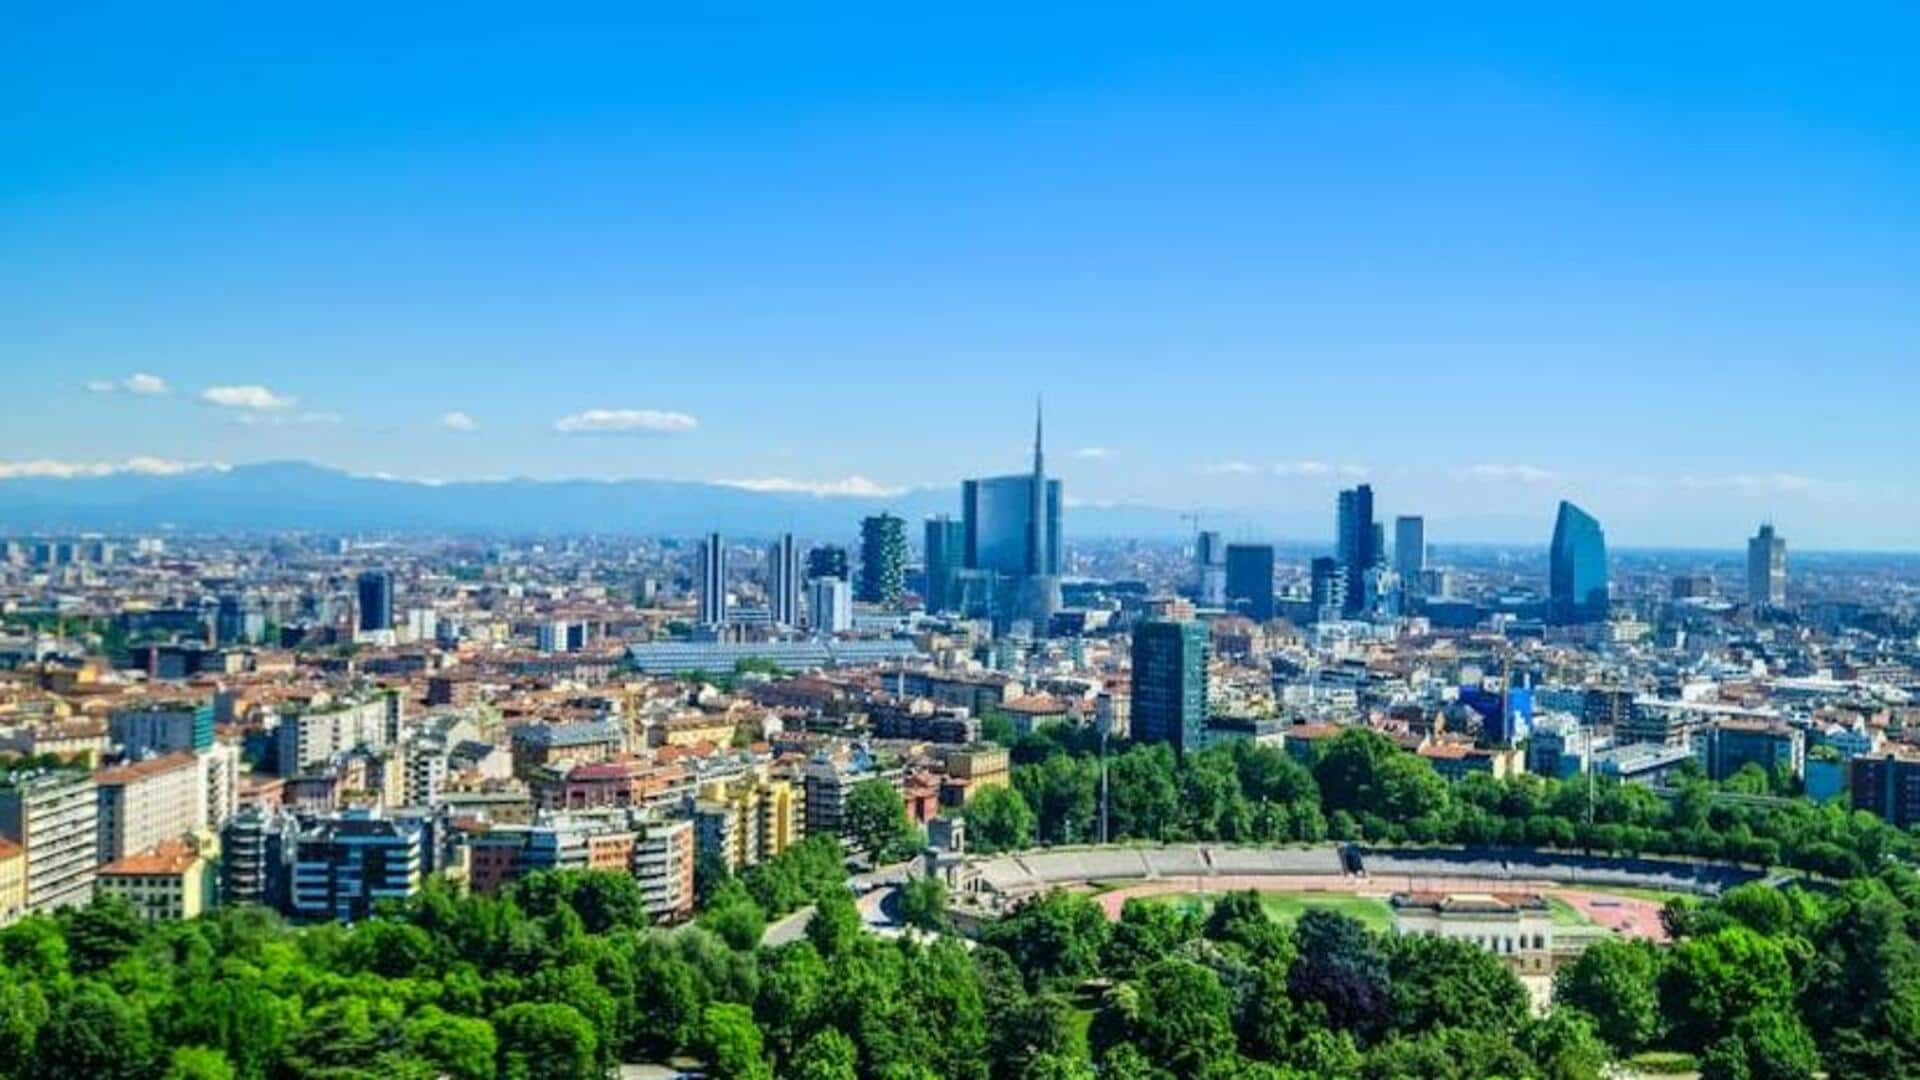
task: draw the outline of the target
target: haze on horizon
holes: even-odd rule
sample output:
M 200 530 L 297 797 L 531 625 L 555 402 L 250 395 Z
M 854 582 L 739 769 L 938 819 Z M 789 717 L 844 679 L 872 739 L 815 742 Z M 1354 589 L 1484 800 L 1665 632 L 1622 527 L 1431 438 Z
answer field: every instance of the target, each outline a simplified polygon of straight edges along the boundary
M 0 477 L 59 477 L 285 459 L 402 478 L 655 477 L 834 495 L 880 495 L 1023 467 L 1033 393 L 1046 394 L 1049 465 L 1073 500 L 1327 521 L 1337 488 L 1372 482 L 1384 514 L 1543 523 L 1563 496 L 1595 513 L 1618 545 L 1734 547 L 1767 518 L 1799 549 L 1920 549 L 1920 489 L 1910 417 L 1920 396 L 1920 76 L 1909 56 L 1920 14 L 1888 3 L 1836 17 L 1715 5 L 1583 19 L 1521 7 L 1335 12 L 978 8 L 941 14 L 856 6 L 805 17 L 778 8 L 720 16 L 614 7 L 561 12 L 275 12 L 237 5 L 151 15 L 24 13 L 10 28 L 0 67 L 0 259 L 18 272 L 0 275 Z

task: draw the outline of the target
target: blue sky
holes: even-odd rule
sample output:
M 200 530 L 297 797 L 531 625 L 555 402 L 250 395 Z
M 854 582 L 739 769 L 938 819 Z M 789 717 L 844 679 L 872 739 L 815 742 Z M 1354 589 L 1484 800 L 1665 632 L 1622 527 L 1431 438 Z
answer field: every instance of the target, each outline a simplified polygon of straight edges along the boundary
M 1731 546 L 1768 515 L 1797 543 L 1920 549 L 1913 415 L 1920 400 L 1920 79 L 1912 5 L 1847 5 L 1773 14 L 1750 5 L 1609 5 L 1605 19 L 1495 6 L 1440 16 L 1425 6 L 1327 7 L 970 6 L 941 14 L 847 4 L 816 14 L 733 6 L 725 18 L 647 5 L 286 10 L 152 7 L 16 15 L 0 45 L 0 399 L 0 474 L 294 458 L 405 477 L 652 476 L 836 489 L 907 488 L 1019 463 L 1034 392 L 1047 395 L 1053 456 L 1073 498 L 1281 513 L 1330 506 L 1334 489 L 1367 476 L 1385 512 L 1426 511 L 1436 528 L 1545 536 L 1557 497 L 1581 500 L 1621 543 Z

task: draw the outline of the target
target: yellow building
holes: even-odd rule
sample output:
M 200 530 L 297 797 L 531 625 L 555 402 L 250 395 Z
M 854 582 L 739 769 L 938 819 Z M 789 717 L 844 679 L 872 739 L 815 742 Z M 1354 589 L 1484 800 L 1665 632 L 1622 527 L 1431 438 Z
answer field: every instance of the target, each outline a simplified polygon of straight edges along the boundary
M 150 849 L 121 859 L 100 868 L 96 878 L 96 894 L 103 897 L 118 896 L 126 899 L 137 913 L 150 921 L 186 919 L 196 917 L 206 910 L 210 893 L 209 864 L 190 843 L 176 840 L 164 842 Z
M 654 746 L 690 747 L 705 744 L 723 747 L 731 745 L 737 728 L 736 720 L 725 714 L 696 714 L 669 719 L 653 726 L 649 732 L 649 741 Z
M 701 814 L 707 818 L 706 839 L 709 846 L 717 849 L 730 868 L 740 869 L 780 855 L 800 840 L 804 831 L 804 796 L 788 781 L 752 776 L 732 781 L 713 781 L 700 789 Z
M 0 926 L 10 925 L 24 915 L 27 895 L 26 852 L 20 845 L 0 838 Z

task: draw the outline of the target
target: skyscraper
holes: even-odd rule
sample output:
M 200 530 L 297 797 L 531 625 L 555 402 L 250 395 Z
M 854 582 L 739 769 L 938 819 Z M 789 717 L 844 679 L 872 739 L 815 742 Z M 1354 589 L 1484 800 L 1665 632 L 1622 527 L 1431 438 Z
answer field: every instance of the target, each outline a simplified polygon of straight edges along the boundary
M 907 556 L 907 545 L 904 519 L 884 513 L 863 519 L 859 584 L 855 599 L 868 603 L 895 605 L 900 603 L 904 593 Z
M 830 635 L 851 629 L 851 590 L 843 578 L 827 576 L 813 578 L 809 586 L 808 625 L 815 635 Z
M 965 547 L 965 524 L 944 514 L 928 518 L 925 523 L 924 546 L 926 586 L 926 609 L 930 612 L 949 612 L 957 609 L 958 603 L 955 586 L 955 574 L 964 567 Z
M 358 629 L 363 632 L 390 631 L 393 627 L 394 596 L 391 571 L 380 569 L 363 571 L 357 578 Z
M 1272 618 L 1274 610 L 1274 549 L 1271 545 L 1229 544 L 1225 553 L 1225 590 L 1227 602 L 1255 620 L 1264 622 Z
M 1569 624 L 1605 621 L 1609 611 L 1606 550 L 1603 530 L 1597 520 L 1570 502 L 1562 501 L 1559 506 L 1550 552 L 1549 583 L 1549 617 L 1554 623 Z
M 997 620 L 1029 619 L 1037 633 L 1044 633 L 1059 604 L 1059 576 L 1062 564 L 1061 483 L 1047 478 L 1044 465 L 1042 417 L 1036 412 L 1032 471 L 1026 474 L 964 480 L 962 498 L 966 569 L 994 573 L 996 582 L 994 607 Z
M 776 625 L 792 628 L 800 625 L 801 569 L 799 553 L 792 534 L 786 532 L 768 549 L 767 592 L 771 621 Z
M 821 545 L 809 550 L 807 560 L 807 578 L 836 577 L 844 581 L 850 579 L 848 554 L 846 548 L 836 545 Z
M 1145 620 L 1136 627 L 1132 641 L 1131 731 L 1134 738 L 1144 742 L 1166 742 L 1179 752 L 1200 747 L 1207 715 L 1207 655 L 1210 635 L 1204 622 L 1157 620 Z
M 720 533 L 709 533 L 702 542 L 698 554 L 698 621 L 701 626 L 716 627 L 725 624 L 728 614 L 726 548 Z
M 1423 517 L 1402 515 L 1395 519 L 1395 541 L 1393 567 L 1405 582 L 1412 583 L 1416 581 L 1419 574 L 1427 568 L 1427 555 Z
M 1382 553 L 1378 550 L 1380 533 L 1374 520 L 1373 494 L 1370 485 L 1360 483 L 1355 488 L 1341 491 L 1338 497 L 1337 554 L 1343 567 L 1346 584 L 1344 614 L 1358 614 L 1364 604 L 1366 595 L 1366 573 L 1380 560 Z
M 1202 531 L 1196 536 L 1195 555 L 1197 584 L 1196 595 L 1201 604 L 1212 607 L 1224 606 L 1226 599 L 1225 545 L 1219 531 Z
M 1338 619 L 1345 607 L 1345 580 L 1341 567 L 1335 558 L 1322 556 L 1312 560 L 1310 566 L 1310 602 L 1315 622 Z
M 1749 541 L 1747 559 L 1747 584 L 1749 603 L 1754 607 L 1780 607 L 1786 603 L 1787 569 L 1786 539 L 1777 535 L 1771 523 L 1764 523 Z

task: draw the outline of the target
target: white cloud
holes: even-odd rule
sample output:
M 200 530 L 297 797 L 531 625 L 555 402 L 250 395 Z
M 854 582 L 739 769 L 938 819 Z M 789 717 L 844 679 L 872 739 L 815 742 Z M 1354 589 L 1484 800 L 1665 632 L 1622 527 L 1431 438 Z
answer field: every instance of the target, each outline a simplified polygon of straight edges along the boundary
M 1114 457 L 1116 453 L 1112 448 L 1093 446 L 1078 449 L 1074 451 L 1073 456 L 1078 459 L 1087 460 L 1105 460 Z
M 292 414 L 274 412 L 242 411 L 234 415 L 234 420 L 243 425 L 273 427 L 298 427 L 329 426 L 341 423 L 344 418 L 340 413 L 328 411 L 308 411 Z
M 1468 479 L 1502 482 L 1512 482 L 1532 484 L 1549 482 L 1558 478 L 1556 473 L 1541 467 L 1524 464 L 1504 464 L 1484 463 L 1470 466 L 1463 473 Z
M 276 411 L 291 408 L 296 402 L 295 398 L 278 394 L 262 385 L 212 386 L 201 393 L 201 400 L 220 407 L 257 411 Z
M 561 417 L 554 425 L 556 431 L 562 434 L 674 434 L 687 432 L 697 427 L 698 419 L 685 413 L 647 409 L 591 409 Z
M 1739 474 L 1709 477 L 1683 476 L 1679 482 L 1681 487 L 1694 490 L 1728 490 L 1759 494 L 1789 494 L 1803 492 L 1816 486 L 1816 481 L 1803 475 L 1784 472 L 1762 474 Z
M 1203 465 L 1201 472 L 1211 475 L 1252 475 L 1259 471 L 1255 465 L 1242 461 L 1228 461 Z
M 443 429 L 459 432 L 470 432 L 477 429 L 478 424 L 474 417 L 463 411 L 456 410 L 445 413 L 440 419 L 439 424 Z
M 777 477 L 717 481 L 722 485 L 756 492 L 779 493 L 798 493 L 826 497 L 890 497 L 902 494 L 910 489 L 882 485 L 864 476 L 854 475 L 838 480 L 816 482 Z
M 135 373 L 119 381 L 100 379 L 89 380 L 85 385 L 87 390 L 94 393 L 107 394 L 122 391 L 136 395 L 147 396 L 163 395 L 169 393 L 171 388 L 163 378 L 147 373 Z
M 182 462 L 150 456 L 134 456 L 119 462 L 75 462 L 46 459 L 19 461 L 0 461 L 0 480 L 37 478 L 66 479 L 101 477 L 119 474 L 130 474 L 154 476 L 169 476 L 205 470 L 225 470 L 227 466 L 215 463 Z
M 1325 476 L 1358 477 L 1365 476 L 1368 471 L 1367 466 L 1354 464 L 1336 464 L 1309 459 L 1297 461 L 1278 463 L 1272 466 L 1273 475 L 1285 477 L 1321 477 Z

